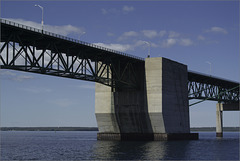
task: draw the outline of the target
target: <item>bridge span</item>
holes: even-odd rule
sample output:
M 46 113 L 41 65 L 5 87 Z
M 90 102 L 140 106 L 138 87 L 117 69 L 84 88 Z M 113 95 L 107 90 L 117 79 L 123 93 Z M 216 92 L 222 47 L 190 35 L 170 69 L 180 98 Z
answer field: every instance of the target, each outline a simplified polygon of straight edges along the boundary
M 1 38 L 0 61 L 1 69 L 9 69 L 55 76 L 96 82 L 95 95 L 95 112 L 99 130 L 98 139 L 105 140 L 159 140 L 182 139 L 197 139 L 199 135 L 190 133 L 189 112 L 189 99 L 197 99 L 218 101 L 217 108 L 217 130 L 218 137 L 222 134 L 222 110 L 240 110 L 236 105 L 239 101 L 239 83 L 194 72 L 188 71 L 186 65 L 164 58 L 148 58 L 144 59 L 114 50 L 48 32 L 6 20 L 1 19 Z

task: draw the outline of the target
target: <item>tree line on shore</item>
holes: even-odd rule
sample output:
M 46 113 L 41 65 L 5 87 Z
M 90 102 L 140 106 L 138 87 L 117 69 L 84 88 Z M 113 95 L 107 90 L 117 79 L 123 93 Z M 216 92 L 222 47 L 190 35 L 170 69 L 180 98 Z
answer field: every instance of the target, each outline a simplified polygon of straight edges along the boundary
M 1 127 L 1 131 L 98 131 L 98 128 L 96 127 Z

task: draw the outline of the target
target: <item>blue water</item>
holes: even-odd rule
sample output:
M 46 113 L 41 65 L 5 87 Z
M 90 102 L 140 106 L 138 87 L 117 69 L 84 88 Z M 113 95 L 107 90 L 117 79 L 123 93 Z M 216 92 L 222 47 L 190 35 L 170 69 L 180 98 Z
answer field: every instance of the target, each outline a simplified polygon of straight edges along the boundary
M 97 132 L 52 132 L 36 131 L 32 132 L 20 131 L 1 131 L 1 160 L 239 160 L 239 132 L 225 132 L 223 139 L 217 139 L 214 132 L 199 132 L 199 140 L 185 141 L 153 141 L 145 142 L 137 141 L 139 142 L 127 141 L 96 141 Z

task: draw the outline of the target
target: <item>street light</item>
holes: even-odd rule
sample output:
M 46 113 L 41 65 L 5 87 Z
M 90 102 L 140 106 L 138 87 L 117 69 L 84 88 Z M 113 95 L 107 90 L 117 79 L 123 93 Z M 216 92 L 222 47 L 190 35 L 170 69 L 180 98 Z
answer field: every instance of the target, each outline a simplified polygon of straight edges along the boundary
M 39 7 L 42 11 L 42 22 L 41 20 L 42 28 L 42 32 L 43 30 L 44 23 L 43 20 L 43 15 L 44 11 L 43 13 L 44 9 L 42 6 L 35 4 L 35 7 Z
M 211 62 L 207 61 L 205 62 L 208 63 L 210 65 L 210 76 L 211 74 L 212 67 L 211 66 L 212 66 Z
M 148 45 L 148 56 L 147 56 L 149 59 L 150 55 L 150 43 L 146 41 L 142 41 Z

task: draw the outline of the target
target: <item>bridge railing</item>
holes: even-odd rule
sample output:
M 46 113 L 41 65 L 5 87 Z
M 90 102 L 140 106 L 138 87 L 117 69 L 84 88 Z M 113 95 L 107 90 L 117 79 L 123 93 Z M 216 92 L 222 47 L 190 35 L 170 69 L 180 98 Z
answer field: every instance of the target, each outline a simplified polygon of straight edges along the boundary
M 128 54 L 126 54 L 126 53 L 111 49 L 94 44 L 90 43 L 75 39 L 71 38 L 61 35 L 46 31 L 32 27 L 24 25 L 11 21 L 4 19 L 0 19 L 0 22 L 6 24 L 10 25 L 24 29 L 40 33 L 51 36 L 62 39 L 77 43 L 79 43 L 79 44 L 95 48 L 103 50 L 114 53 L 116 54 L 125 56 L 139 60 L 144 61 L 144 59 L 140 57 Z
M 208 74 L 206 74 L 199 72 L 191 70 L 188 70 L 188 73 L 190 73 L 201 76 L 211 79 L 224 81 L 227 82 L 236 83 L 234 84 L 239 84 L 239 82 L 234 81 L 230 80 L 220 77 L 215 76 Z
M 197 102 L 198 104 L 199 103 L 206 100 L 211 100 L 223 102 L 227 103 L 228 102 L 239 102 L 239 89 L 240 85 L 239 82 L 237 82 L 225 79 L 219 78 L 214 76 L 208 75 L 193 71 L 188 71 L 188 98 L 191 99 L 201 99 L 201 101 Z M 193 104 L 190 105 L 195 105 L 196 103 Z

